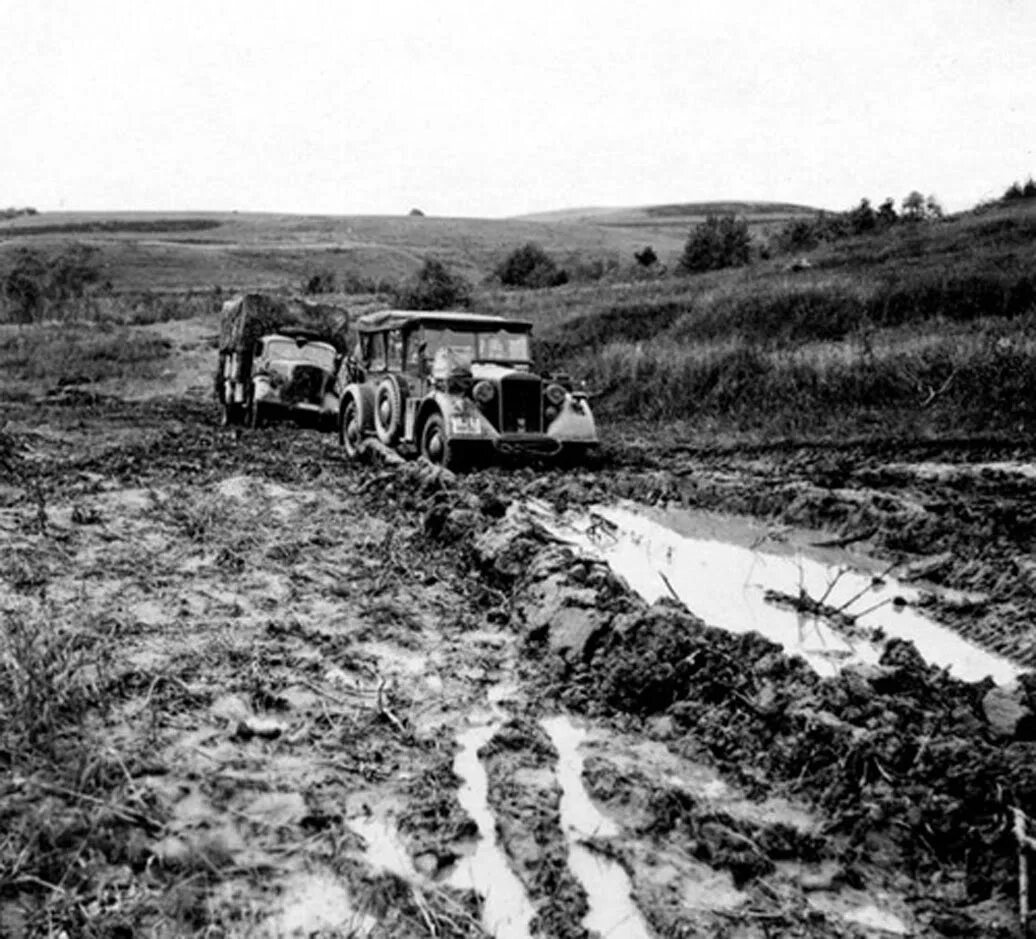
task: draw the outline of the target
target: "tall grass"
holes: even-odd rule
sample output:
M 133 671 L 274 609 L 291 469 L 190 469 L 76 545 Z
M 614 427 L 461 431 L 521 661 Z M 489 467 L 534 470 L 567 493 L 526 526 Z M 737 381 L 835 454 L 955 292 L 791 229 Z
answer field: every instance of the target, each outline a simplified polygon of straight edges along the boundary
M 170 341 L 148 333 L 138 332 L 124 326 L 62 323 L 19 327 L 0 327 L 0 388 L 26 384 L 40 390 L 49 383 L 84 383 L 113 378 L 155 377 L 171 353 Z
M 786 260 L 772 260 L 741 269 L 699 276 L 538 292 L 538 296 L 487 295 L 491 310 L 532 320 L 537 327 L 535 356 L 539 365 L 586 377 L 597 390 L 596 409 L 603 417 L 692 422 L 697 425 L 804 431 L 823 426 L 848 430 L 897 422 L 917 428 L 1032 428 L 1036 362 L 1032 336 L 1036 325 L 1036 213 L 1027 211 L 959 217 L 942 223 L 897 226 L 893 231 L 822 245 L 803 269 L 792 270 Z
M 712 426 L 722 420 L 737 428 L 803 433 L 840 427 L 848 420 L 864 424 L 903 420 L 964 430 L 1036 428 L 1036 346 L 1031 318 L 1023 329 L 1006 325 L 932 334 L 885 336 L 876 343 L 870 340 L 802 346 L 795 349 L 766 349 L 737 339 L 682 347 L 658 341 L 644 344 L 613 343 L 584 360 L 591 384 L 599 390 L 599 411 L 608 416 L 668 421 L 680 419 Z

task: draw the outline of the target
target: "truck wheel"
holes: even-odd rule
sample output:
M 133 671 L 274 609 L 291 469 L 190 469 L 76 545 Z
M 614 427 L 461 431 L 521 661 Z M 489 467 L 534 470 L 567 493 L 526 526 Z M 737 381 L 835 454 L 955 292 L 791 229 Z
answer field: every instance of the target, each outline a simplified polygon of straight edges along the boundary
M 343 401 L 339 414 L 339 441 L 342 446 L 347 457 L 354 460 L 358 455 L 363 436 L 360 412 L 355 398 L 350 394 Z
M 420 438 L 420 453 L 432 463 L 451 470 L 457 470 L 461 468 L 462 460 L 460 450 L 455 444 L 451 443 L 446 432 L 445 422 L 441 414 L 435 413 L 430 416 L 423 426 Z
M 265 420 L 265 410 L 262 403 L 252 398 L 247 405 L 247 423 L 250 428 L 255 429 L 262 427 Z
M 233 401 L 224 401 L 222 405 L 222 422 L 223 426 L 233 426 L 242 423 L 242 419 L 241 406 Z

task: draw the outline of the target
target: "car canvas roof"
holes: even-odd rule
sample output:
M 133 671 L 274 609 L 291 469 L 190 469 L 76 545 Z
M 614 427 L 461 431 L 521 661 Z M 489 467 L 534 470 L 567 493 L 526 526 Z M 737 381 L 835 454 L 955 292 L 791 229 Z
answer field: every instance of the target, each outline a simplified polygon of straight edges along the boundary
M 494 327 L 500 329 L 531 330 L 531 323 L 492 315 L 449 311 L 429 311 L 383 310 L 361 316 L 356 322 L 356 327 L 359 332 L 369 333 L 407 326 L 426 325 L 453 328 L 468 326 L 476 329 L 481 328 Z

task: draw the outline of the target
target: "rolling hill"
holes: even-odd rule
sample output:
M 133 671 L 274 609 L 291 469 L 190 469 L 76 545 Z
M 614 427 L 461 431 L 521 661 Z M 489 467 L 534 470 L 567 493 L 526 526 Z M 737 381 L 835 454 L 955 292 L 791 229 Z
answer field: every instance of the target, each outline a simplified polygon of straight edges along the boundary
M 691 227 L 711 212 L 733 211 L 747 218 L 757 235 L 793 216 L 813 214 L 813 208 L 786 204 L 737 202 L 676 204 L 631 208 L 569 209 L 510 219 L 391 216 L 334 216 L 231 212 L 78 212 L 44 213 L 0 221 L 0 269 L 12 254 L 26 247 L 53 254 L 73 242 L 97 248 L 106 279 L 117 290 L 184 290 L 221 286 L 225 288 L 296 286 L 316 272 L 333 271 L 339 284 L 394 284 L 421 265 L 424 257 L 435 256 L 477 283 L 487 276 L 507 253 L 526 242 L 536 241 L 566 266 L 594 261 L 632 263 L 633 253 L 650 243 L 664 263 L 670 264 L 679 253 Z
M 603 227 L 636 230 L 643 238 L 646 233 L 663 235 L 677 230 L 684 238 L 689 227 L 701 222 L 709 215 L 733 214 L 745 218 L 751 229 L 761 235 L 775 224 L 780 224 L 791 218 L 815 215 L 820 210 L 814 207 L 788 203 L 741 201 L 709 201 L 700 202 L 663 204 L 637 207 L 585 207 L 556 210 L 521 216 L 520 220 L 560 224 L 588 224 Z
M 420 266 L 425 257 L 433 256 L 451 265 L 468 278 L 479 282 L 513 249 L 531 240 L 539 243 L 563 264 L 592 260 L 632 262 L 633 252 L 645 246 L 644 231 L 582 222 L 555 223 L 520 219 L 492 219 L 392 216 L 306 216 L 253 213 L 68 213 L 47 213 L 0 222 L 0 267 L 15 252 L 28 247 L 44 253 L 56 252 L 73 242 L 97 248 L 107 278 L 116 290 L 258 287 L 297 286 L 304 277 L 319 271 L 334 271 L 338 282 L 394 283 Z M 665 261 L 675 256 L 681 248 L 687 232 L 675 227 L 651 236 L 653 247 Z

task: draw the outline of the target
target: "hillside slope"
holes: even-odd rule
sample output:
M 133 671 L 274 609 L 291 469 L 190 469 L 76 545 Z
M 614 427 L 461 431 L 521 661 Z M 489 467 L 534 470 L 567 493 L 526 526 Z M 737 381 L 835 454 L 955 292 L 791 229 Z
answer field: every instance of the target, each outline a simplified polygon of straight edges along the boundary
M 676 233 L 685 239 L 689 229 L 703 221 L 707 216 L 731 214 L 744 218 L 757 238 L 765 237 L 773 228 L 791 219 L 814 216 L 819 210 L 813 207 L 789 203 L 771 202 L 733 201 L 718 201 L 664 204 L 636 207 L 587 207 L 563 209 L 521 216 L 520 220 L 557 224 L 592 225 L 616 229 L 629 229 L 640 237 L 660 238 Z
M 1035 201 L 927 222 L 902 221 L 888 230 L 826 243 L 791 262 L 788 256 L 697 276 L 653 278 L 643 283 L 567 287 L 549 292 L 493 293 L 489 305 L 496 311 L 529 319 L 538 325 L 539 357 L 547 364 L 588 378 L 599 395 L 597 405 L 603 416 L 641 421 L 686 422 L 688 434 L 746 432 L 760 436 L 916 433 L 1032 432 L 1036 427 L 1036 209 Z

